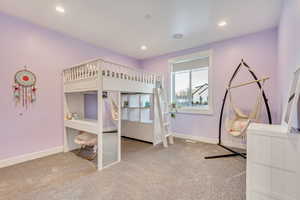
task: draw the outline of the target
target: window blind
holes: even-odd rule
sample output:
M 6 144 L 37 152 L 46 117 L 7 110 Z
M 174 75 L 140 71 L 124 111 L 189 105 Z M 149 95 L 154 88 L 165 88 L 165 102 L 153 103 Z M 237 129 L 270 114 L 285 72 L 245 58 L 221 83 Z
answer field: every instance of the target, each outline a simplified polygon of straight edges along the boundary
M 206 57 L 202 58 L 189 61 L 185 61 L 173 64 L 173 72 L 188 70 L 196 69 L 198 68 L 205 67 L 209 67 L 209 57 Z

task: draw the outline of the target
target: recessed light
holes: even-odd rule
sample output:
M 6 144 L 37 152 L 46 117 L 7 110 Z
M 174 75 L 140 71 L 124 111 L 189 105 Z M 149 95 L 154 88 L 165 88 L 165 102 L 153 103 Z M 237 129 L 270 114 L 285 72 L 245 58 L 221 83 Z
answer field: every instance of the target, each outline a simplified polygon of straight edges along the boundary
M 140 49 L 145 51 L 146 49 L 147 51 L 147 46 L 143 45 L 140 47 Z
M 65 9 L 61 6 L 56 6 L 56 11 L 61 13 L 65 13 Z
M 225 21 L 220 21 L 218 24 L 219 27 L 223 27 L 227 25 L 227 22 Z
M 179 33 L 177 33 L 173 35 L 173 38 L 176 39 L 182 39 L 183 38 L 183 34 Z
M 151 14 L 147 14 L 143 17 L 148 20 L 152 18 Z

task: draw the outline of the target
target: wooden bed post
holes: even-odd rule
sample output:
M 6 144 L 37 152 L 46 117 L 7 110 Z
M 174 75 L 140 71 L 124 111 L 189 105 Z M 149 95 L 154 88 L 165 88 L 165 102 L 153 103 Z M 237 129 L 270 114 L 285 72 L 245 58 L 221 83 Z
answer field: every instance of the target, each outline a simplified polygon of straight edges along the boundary
M 66 94 L 63 86 L 63 101 L 64 105 L 63 114 L 63 120 L 65 120 L 66 116 L 69 112 L 67 101 Z M 64 127 L 64 146 L 63 150 L 64 152 L 68 152 L 69 151 L 68 136 L 67 129 L 68 129 L 65 125 Z M 63 82 L 65 78 L 63 74 Z
M 98 99 L 98 117 L 97 121 L 99 128 L 98 135 L 97 139 L 98 138 L 97 159 L 97 168 L 98 170 L 102 170 L 103 166 L 103 95 L 102 97 L 103 91 L 103 83 L 102 66 L 102 62 L 101 62 L 97 64 L 98 68 L 98 93 L 97 91 Z
M 121 122 L 122 118 L 122 102 L 121 104 L 122 98 L 121 100 L 122 96 L 120 90 L 118 93 L 118 109 L 119 107 L 118 112 L 118 162 L 122 161 L 121 160 L 121 128 L 122 120 Z

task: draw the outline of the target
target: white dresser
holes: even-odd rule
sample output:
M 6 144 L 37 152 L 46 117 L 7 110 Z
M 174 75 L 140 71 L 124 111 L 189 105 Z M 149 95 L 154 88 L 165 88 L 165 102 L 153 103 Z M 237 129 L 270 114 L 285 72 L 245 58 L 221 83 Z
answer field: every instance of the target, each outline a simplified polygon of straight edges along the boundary
M 286 128 L 281 125 L 273 125 L 252 123 L 247 130 L 247 200 L 300 200 L 300 134 L 287 134 Z

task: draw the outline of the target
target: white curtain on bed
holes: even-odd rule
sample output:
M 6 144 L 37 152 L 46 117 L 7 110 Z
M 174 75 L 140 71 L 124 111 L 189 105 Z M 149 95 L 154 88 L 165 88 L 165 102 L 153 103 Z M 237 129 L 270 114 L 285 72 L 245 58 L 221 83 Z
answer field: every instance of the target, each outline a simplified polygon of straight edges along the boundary
M 110 98 L 115 102 L 117 102 L 117 95 L 116 95 L 109 93 L 108 92 L 108 97 L 103 99 L 104 100 L 103 104 L 104 103 L 103 125 L 103 131 L 106 132 L 115 131 L 117 130 L 118 122 L 117 120 L 113 120 L 112 113 L 111 101 Z

